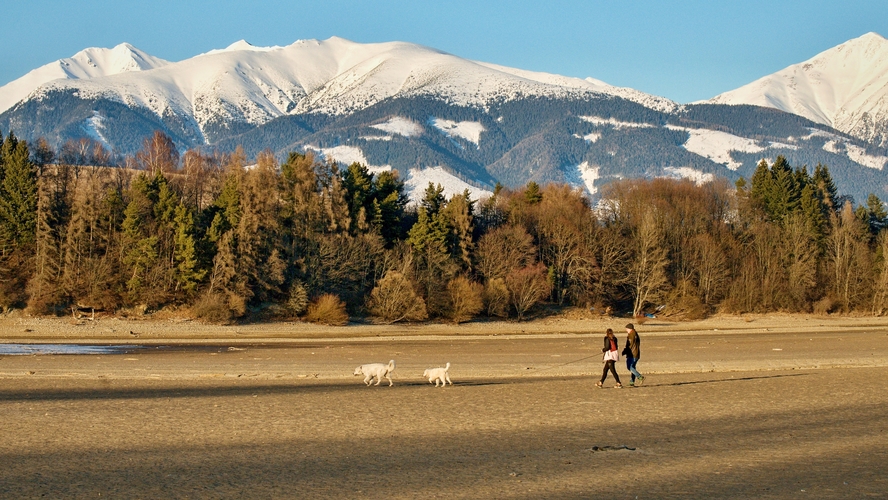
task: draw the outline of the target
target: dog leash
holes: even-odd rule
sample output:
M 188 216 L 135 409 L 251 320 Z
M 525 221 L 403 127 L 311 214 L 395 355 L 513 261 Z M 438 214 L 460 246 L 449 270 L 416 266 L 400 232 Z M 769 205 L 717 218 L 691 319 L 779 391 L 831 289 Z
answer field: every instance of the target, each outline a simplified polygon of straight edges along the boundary
M 594 354 L 589 356 L 582 358 L 557 365 L 552 366 L 545 368 L 540 369 L 535 371 L 543 371 L 560 367 L 564 366 L 589 359 L 601 355 L 599 354 Z

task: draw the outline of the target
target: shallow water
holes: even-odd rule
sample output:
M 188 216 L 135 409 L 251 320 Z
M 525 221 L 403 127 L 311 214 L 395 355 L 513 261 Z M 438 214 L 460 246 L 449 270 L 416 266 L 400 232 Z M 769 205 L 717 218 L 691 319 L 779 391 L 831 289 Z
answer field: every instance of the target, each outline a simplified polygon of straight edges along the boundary
M 117 354 L 123 354 L 132 353 L 146 348 L 145 346 L 135 345 L 93 345 L 71 344 L 0 344 L 0 355 L 78 355 Z

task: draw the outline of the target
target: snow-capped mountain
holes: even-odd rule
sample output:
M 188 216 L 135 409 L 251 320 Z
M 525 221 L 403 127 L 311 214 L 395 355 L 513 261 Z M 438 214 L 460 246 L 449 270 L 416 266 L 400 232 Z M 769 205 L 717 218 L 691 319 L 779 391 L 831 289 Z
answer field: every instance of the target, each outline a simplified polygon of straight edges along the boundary
M 125 42 L 111 49 L 103 48 L 88 48 L 79 52 L 72 57 L 58 60 L 35 69 L 20 78 L 0 87 L 0 113 L 7 110 L 18 102 L 26 98 L 34 91 L 44 85 L 55 80 L 80 80 L 122 73 L 146 70 L 166 66 L 169 62 L 150 55 Z
M 790 66 L 776 73 L 766 76 L 740 88 L 719 95 L 707 102 L 721 104 L 748 104 L 770 107 L 800 115 L 818 123 L 827 125 L 881 147 L 888 147 L 888 40 L 875 33 L 869 33 L 825 51 L 804 62 Z
M 341 163 L 361 162 L 374 172 L 393 169 L 419 194 L 429 181 L 448 186 L 448 194 L 468 189 L 477 195 L 492 190 L 497 182 L 511 188 L 534 182 L 569 182 L 594 196 L 602 185 L 615 179 L 667 176 L 709 183 L 718 176 L 733 180 L 751 177 L 759 160 L 785 156 L 792 166 L 828 165 L 841 192 L 862 200 L 869 194 L 888 195 L 888 158 L 883 150 L 822 124 L 822 116 L 812 119 L 767 107 L 707 103 L 683 105 L 629 88 L 618 88 L 592 78 L 580 79 L 471 61 L 427 47 L 401 42 L 361 44 L 336 37 L 321 41 L 303 40 L 284 47 L 255 47 L 243 41 L 175 63 L 164 62 L 125 45 L 110 50 L 90 49 L 71 59 L 45 66 L 0 89 L 0 102 L 15 102 L 0 114 L 0 128 L 28 141 L 42 137 L 55 147 L 87 136 L 119 155 L 140 151 L 144 139 L 160 129 L 182 149 L 198 147 L 229 152 L 240 146 L 250 158 L 267 149 L 282 158 L 292 151 L 312 152 Z M 136 56 L 113 57 L 117 51 Z M 869 60 L 859 55 L 858 64 Z
M 206 143 L 215 141 L 215 128 L 221 123 L 261 125 L 279 116 L 312 113 L 343 115 L 368 107 L 388 98 L 433 95 L 458 105 L 482 106 L 492 100 L 534 96 L 558 97 L 596 93 L 610 93 L 664 109 L 676 107 L 671 101 L 628 89 L 620 89 L 592 79 L 585 80 L 519 70 L 471 61 L 419 45 L 398 42 L 361 44 L 334 37 L 327 40 L 304 40 L 285 47 L 254 47 L 244 41 L 176 63 L 153 65 L 154 71 L 130 72 L 93 71 L 87 79 L 76 73 L 78 79 L 43 81 L 27 77 L 12 83 L 18 92 L 0 91 L 0 103 L 20 99 L 27 84 L 38 83 L 26 95 L 36 101 L 58 92 L 77 92 L 80 98 L 108 99 L 133 107 L 145 108 L 159 117 L 175 114 L 195 123 Z M 57 68 L 68 63 L 61 61 L 43 68 Z

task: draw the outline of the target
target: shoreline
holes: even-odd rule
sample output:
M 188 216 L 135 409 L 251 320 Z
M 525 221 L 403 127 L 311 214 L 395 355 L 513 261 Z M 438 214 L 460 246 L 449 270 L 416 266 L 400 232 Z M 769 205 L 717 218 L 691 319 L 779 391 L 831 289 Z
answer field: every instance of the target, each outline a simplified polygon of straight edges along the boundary
M 446 323 L 398 324 L 391 325 L 355 323 L 344 326 L 327 326 L 293 321 L 267 322 L 232 325 L 213 325 L 181 318 L 152 318 L 138 319 L 111 317 L 98 318 L 94 321 L 61 317 L 0 317 L 0 343 L 81 343 L 146 344 L 171 343 L 175 344 L 224 342 L 243 343 L 293 343 L 317 341 L 364 341 L 410 339 L 423 340 L 450 340 L 485 337 L 521 338 L 525 337 L 546 338 L 559 336 L 598 337 L 608 327 L 620 332 L 626 323 L 634 322 L 639 332 L 646 336 L 693 335 L 725 335 L 791 332 L 866 332 L 877 330 L 888 332 L 888 317 L 854 316 L 829 316 L 782 314 L 762 314 L 735 316 L 722 315 L 694 321 L 673 321 L 666 319 L 649 319 L 643 322 L 625 318 L 591 316 L 579 318 L 556 316 L 526 321 L 477 321 L 455 325 Z

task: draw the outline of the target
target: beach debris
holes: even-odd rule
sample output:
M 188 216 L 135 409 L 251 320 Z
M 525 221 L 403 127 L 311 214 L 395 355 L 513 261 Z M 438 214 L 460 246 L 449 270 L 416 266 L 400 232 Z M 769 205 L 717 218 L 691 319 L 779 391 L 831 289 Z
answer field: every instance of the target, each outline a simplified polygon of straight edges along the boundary
M 594 446 L 587 451 L 597 452 L 604 451 L 625 450 L 634 451 L 637 449 L 626 445 L 621 445 L 615 446 L 607 445 L 605 446 Z

